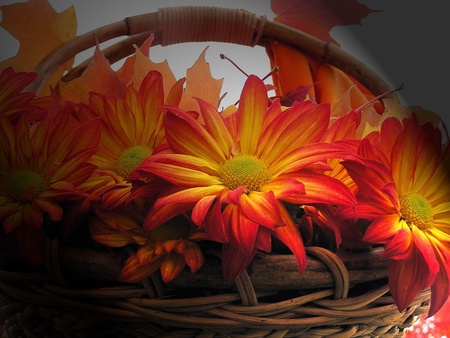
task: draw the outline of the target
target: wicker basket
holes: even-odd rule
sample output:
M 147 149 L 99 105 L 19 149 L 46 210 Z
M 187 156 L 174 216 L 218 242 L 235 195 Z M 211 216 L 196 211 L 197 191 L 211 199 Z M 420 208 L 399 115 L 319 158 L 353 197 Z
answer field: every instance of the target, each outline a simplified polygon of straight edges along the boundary
M 215 251 L 205 252 L 206 263 L 195 275 L 185 271 L 171 283 L 164 285 L 156 273 L 140 284 L 120 284 L 116 282 L 127 257 L 126 250 L 102 250 L 59 246 L 58 239 L 49 239 L 45 272 L 0 271 L 0 323 L 4 321 L 4 337 L 99 337 L 103 336 L 142 337 L 403 337 L 407 329 L 423 314 L 427 312 L 430 295 L 429 290 L 422 291 L 404 312 L 399 312 L 390 295 L 387 280 L 388 262 L 380 257 L 383 248 L 350 252 L 333 252 L 320 247 L 307 247 L 308 260 L 306 273 L 299 275 L 293 255 L 287 254 L 259 254 L 231 288 L 224 281 L 220 268 L 220 256 Z M 36 69 L 39 76 L 29 89 L 37 92 L 53 72 L 68 59 L 100 42 L 126 35 L 130 37 L 108 48 L 104 53 L 112 63 L 134 52 L 133 45 L 141 43 L 152 31 L 155 35 L 154 44 L 168 45 L 181 42 L 210 41 L 228 42 L 247 46 L 264 45 L 271 39 L 279 40 L 302 50 L 319 59 L 339 68 L 356 79 L 376 95 L 389 91 L 387 84 L 375 73 L 359 61 L 339 48 L 291 28 L 241 10 L 206 7 L 161 8 L 158 12 L 131 17 L 87 33 L 64 45 L 46 58 Z M 90 60 L 85 61 L 67 74 L 63 81 L 79 76 Z

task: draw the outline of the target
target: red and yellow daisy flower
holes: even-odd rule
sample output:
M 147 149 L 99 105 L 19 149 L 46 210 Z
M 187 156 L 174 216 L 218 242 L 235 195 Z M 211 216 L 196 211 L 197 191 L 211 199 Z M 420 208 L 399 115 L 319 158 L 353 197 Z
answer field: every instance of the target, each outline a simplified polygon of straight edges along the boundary
M 153 230 L 176 215 L 189 211 L 195 224 L 204 228 L 210 238 L 223 244 L 222 260 L 225 279 L 231 284 L 252 260 L 257 250 L 271 252 L 271 236 L 275 236 L 287 245 L 296 257 L 300 271 L 305 270 L 306 256 L 301 237 L 295 224 L 284 206 L 283 202 L 298 204 L 321 203 L 352 205 L 356 200 L 345 184 L 322 173 L 330 168 L 324 161 L 333 156 L 340 157 L 348 154 L 344 147 L 320 142 L 328 126 L 330 115 L 329 104 L 318 105 L 311 101 L 299 103 L 283 111 L 278 99 L 269 106 L 265 84 L 255 76 L 249 76 L 243 90 L 237 111 L 225 119 L 212 105 L 198 99 L 204 125 L 177 108 L 170 108 L 165 117 L 166 140 L 173 153 L 155 154 L 140 164 L 132 178 L 144 178 L 148 175 L 157 175 L 174 185 L 163 192 L 146 218 L 144 225 L 144 230 Z
M 60 221 L 63 214 L 63 209 L 61 205 L 64 201 L 80 198 L 85 194 L 79 188 L 90 176 L 96 167 L 88 162 L 97 149 L 100 132 L 100 118 L 92 119 L 82 123 L 74 119 L 69 105 L 50 113 L 44 119 L 30 126 L 26 119 L 19 119 L 14 127 L 2 114 L 0 118 L 0 218 L 2 224 L 2 228 L 5 234 L 15 234 L 22 252 L 27 259 L 36 264 L 42 263 L 43 259 L 42 243 L 37 241 L 44 239 L 40 233 L 45 218 L 47 214 L 52 221 Z
M 422 289 L 431 287 L 431 305 L 428 315 L 433 315 L 444 303 L 450 293 L 450 174 L 450 148 L 448 143 L 443 151 L 441 132 L 430 124 L 420 125 L 416 117 L 412 116 L 401 123 L 397 118 L 385 119 L 380 132 L 371 139 L 376 141 L 376 146 L 366 139 L 360 144 L 359 153 L 363 158 L 359 161 L 347 161 L 343 163 L 349 174 L 359 187 L 358 204 L 354 210 L 348 210 L 348 217 L 354 216 L 372 221 L 365 232 L 363 240 L 369 243 L 377 243 L 385 245 L 383 256 L 390 259 L 389 276 L 389 286 L 395 301 L 402 312 Z
M 142 82 L 139 91 L 131 86 L 127 87 L 123 95 L 109 96 L 91 93 L 89 102 L 89 106 L 102 118 L 102 126 L 101 137 L 98 151 L 93 157 L 93 162 L 98 168 L 92 179 L 98 180 L 100 177 L 104 177 L 105 183 L 102 189 L 102 208 L 113 209 L 125 204 L 129 199 L 131 192 L 130 174 L 141 162 L 152 154 L 157 147 L 161 146 L 164 137 L 163 120 L 163 109 L 159 108 L 164 104 L 163 82 L 161 74 L 156 71 L 150 71 Z M 178 104 L 175 99 L 171 104 Z

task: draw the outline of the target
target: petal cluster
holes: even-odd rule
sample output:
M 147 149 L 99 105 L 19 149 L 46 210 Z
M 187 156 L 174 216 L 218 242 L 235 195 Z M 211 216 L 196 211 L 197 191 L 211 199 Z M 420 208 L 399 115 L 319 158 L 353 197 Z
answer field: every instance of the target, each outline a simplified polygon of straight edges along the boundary
M 445 303 L 450 291 L 449 277 L 450 233 L 449 227 L 450 215 L 450 188 L 448 184 L 450 178 L 449 163 L 449 145 L 443 145 L 440 130 L 429 124 L 421 125 L 414 115 L 402 121 L 392 118 L 385 120 L 380 131 L 371 136 L 372 142 L 367 139 L 363 140 L 358 148 L 359 160 L 352 160 L 342 163 L 358 186 L 358 204 L 354 210 L 343 212 L 347 217 L 355 217 L 371 221 L 362 239 L 367 243 L 385 245 L 384 256 L 390 260 L 389 277 L 390 290 L 400 310 L 404 310 L 421 290 L 430 287 L 432 292 L 431 304 L 429 315 L 433 314 Z
M 140 282 L 159 270 L 163 281 L 169 282 L 179 275 L 187 265 L 193 274 L 203 265 L 204 259 L 201 249 L 197 242 L 208 239 L 205 233 L 193 225 L 190 220 L 182 216 L 175 218 L 152 231 L 144 232 L 142 228 L 143 216 L 145 212 L 134 204 L 114 210 L 97 210 L 90 218 L 89 229 L 94 240 L 108 247 L 117 248 L 133 245 L 138 247 L 136 252 L 129 251 L 130 255 L 119 277 L 121 281 L 132 283 Z
M 63 203 L 70 201 L 81 200 L 88 197 L 81 187 L 94 172 L 95 166 L 89 161 L 97 150 L 100 132 L 100 118 L 94 118 L 81 121 L 76 119 L 75 113 L 70 105 L 56 106 L 45 112 L 45 116 L 31 124 L 27 114 L 15 120 L 14 124 L 7 118 L 9 114 L 0 114 L 0 217 L 2 225 L 2 232 L 7 235 L 15 236 L 22 253 L 28 260 L 37 265 L 41 264 L 43 260 L 44 222 L 59 222 L 63 216 Z M 19 82 L 23 74 L 12 75 L 13 83 Z M 22 100 L 24 96 L 20 93 L 16 94 Z M 4 72 L 2 76 L 11 76 Z M 31 237 L 27 232 L 35 234 Z
M 225 279 L 231 284 L 252 260 L 257 250 L 271 252 L 271 236 L 279 239 L 289 247 L 297 259 L 299 271 L 304 271 L 306 264 L 306 255 L 298 227 L 287 211 L 283 203 L 302 205 L 314 204 L 353 205 L 356 198 L 344 183 L 324 173 L 331 169 L 326 163 L 329 158 L 347 158 L 354 156 L 345 147 L 321 141 L 326 131 L 330 117 L 330 107 L 326 104 L 317 104 L 311 101 L 300 102 L 283 111 L 279 101 L 270 102 L 263 82 L 255 76 L 249 76 L 244 86 L 237 110 L 225 118 L 212 106 L 198 98 L 203 124 L 189 114 L 175 107 L 169 107 L 164 119 L 165 135 L 170 152 L 156 154 L 140 164 L 131 179 L 142 179 L 155 174 L 172 185 L 157 200 L 144 221 L 144 230 L 156 229 L 167 220 L 187 211 L 196 225 L 204 229 L 210 238 L 223 244 L 222 259 Z

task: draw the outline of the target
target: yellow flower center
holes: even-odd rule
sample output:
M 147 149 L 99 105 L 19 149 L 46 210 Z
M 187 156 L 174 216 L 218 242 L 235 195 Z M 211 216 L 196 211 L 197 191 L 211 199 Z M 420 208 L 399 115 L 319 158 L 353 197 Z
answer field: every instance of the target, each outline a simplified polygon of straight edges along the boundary
M 149 242 L 154 243 L 164 241 L 175 240 L 179 239 L 180 240 L 186 239 L 190 233 L 191 227 L 189 223 L 179 217 L 175 217 L 175 218 L 168 221 L 155 229 L 148 232 L 147 235 Z
M 425 230 L 432 226 L 433 224 L 432 208 L 428 202 L 425 198 L 417 194 L 413 193 L 409 193 L 400 197 L 400 201 L 402 218 L 410 225 L 413 224 L 417 226 L 420 230 Z
M 30 203 L 39 196 L 45 187 L 45 181 L 43 177 L 32 171 L 24 170 L 13 173 L 6 181 L 5 184 L 5 188 L 6 194 L 11 201 L 22 203 Z
M 253 156 L 245 155 L 236 156 L 228 160 L 221 166 L 219 174 L 223 184 L 231 190 L 244 186 L 247 186 L 247 191 L 258 191 L 261 185 L 265 184 L 270 180 L 270 175 L 267 166 L 259 159 Z
M 119 159 L 117 169 L 118 167 L 118 173 L 126 179 L 129 179 L 131 172 L 144 160 L 151 155 L 152 151 L 149 147 L 141 146 L 135 146 L 130 148 L 129 148 L 123 152 Z

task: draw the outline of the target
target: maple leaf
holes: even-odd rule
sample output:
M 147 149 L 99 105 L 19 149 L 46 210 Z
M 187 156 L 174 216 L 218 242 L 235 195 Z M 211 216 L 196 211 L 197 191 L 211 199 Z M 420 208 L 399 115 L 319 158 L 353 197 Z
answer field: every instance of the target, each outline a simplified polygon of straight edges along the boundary
M 119 79 L 114 71 L 111 67 L 109 62 L 99 48 L 98 43 L 94 53 L 93 61 L 86 67 L 81 76 L 68 82 L 59 82 L 59 93 L 62 98 L 75 102 L 89 103 L 89 92 L 96 92 L 105 95 L 121 94 L 125 89 L 125 85 Z
M 316 37 L 324 41 L 331 42 L 340 45 L 328 34 L 334 26 L 340 26 L 360 24 L 362 19 L 374 12 L 380 12 L 380 10 L 373 10 L 355 0 L 342 0 L 338 1 L 334 0 L 271 0 L 271 6 L 272 10 L 276 15 L 274 21 L 287 25 Z
M 211 104 L 216 108 L 218 108 L 223 79 L 214 79 L 211 74 L 209 64 L 205 60 L 206 51 L 209 47 L 206 47 L 192 67 L 187 70 L 186 77 L 186 87 L 181 99 L 179 106 L 182 109 L 186 111 L 198 111 L 198 103 L 195 98 L 199 98 Z
M 118 78 L 124 83 L 128 85 L 132 85 L 134 88 L 139 89 L 142 81 L 151 70 L 155 70 L 162 74 L 163 80 L 163 87 L 166 100 L 172 88 L 176 83 L 176 79 L 166 60 L 159 63 L 153 62 L 150 58 L 150 48 L 155 36 L 152 32 L 147 39 L 142 44 L 139 48 L 135 45 L 135 54 L 126 59 L 122 67 L 117 72 Z
M 3 16 L 0 25 L 20 42 L 20 46 L 16 55 L 0 63 L 0 72 L 10 66 L 12 66 L 16 72 L 32 72 L 37 65 L 51 52 L 60 45 L 76 37 L 77 31 L 77 21 L 74 7 L 72 6 L 60 13 L 56 12 L 47 0 L 30 0 L 26 2 L 10 5 L 0 6 Z M 74 59 L 72 58 L 57 70 L 45 85 L 40 93 L 42 95 L 46 95 L 50 93 L 50 86 L 54 87 L 65 71 L 72 67 Z
M 98 43 L 95 50 L 93 59 L 79 77 L 67 82 L 59 82 L 59 94 L 65 99 L 75 102 L 89 103 L 89 92 L 94 92 L 108 96 L 123 93 L 126 87 L 131 86 L 139 90 L 142 81 L 149 72 L 153 70 L 160 72 L 163 77 L 163 82 L 165 97 L 166 98 L 170 95 L 172 87 L 176 85 L 176 79 L 167 62 L 155 63 L 150 60 L 149 55 L 149 50 L 154 37 L 152 33 L 142 44 L 140 47 L 135 46 L 135 53 L 127 58 L 121 68 L 115 71 L 111 68 L 111 64 L 100 49 Z
M 400 120 L 411 117 L 413 113 L 415 114 L 420 124 L 431 123 L 434 127 L 438 127 L 442 119 L 439 115 L 431 111 L 425 109 L 420 106 L 407 106 L 402 104 L 397 96 L 393 98 L 387 98 L 383 100 L 385 108 L 385 112 L 375 121 L 367 121 L 364 129 L 363 136 L 367 135 L 374 131 L 379 131 L 384 120 L 391 117 L 394 117 Z

